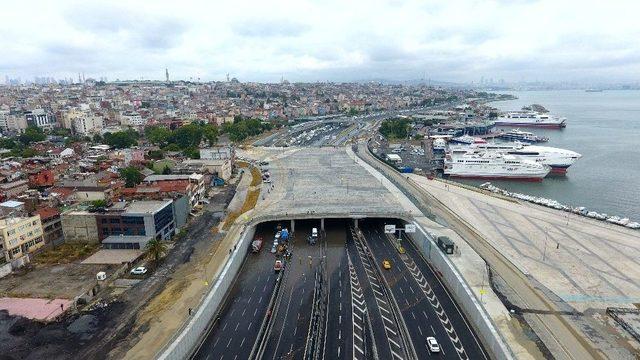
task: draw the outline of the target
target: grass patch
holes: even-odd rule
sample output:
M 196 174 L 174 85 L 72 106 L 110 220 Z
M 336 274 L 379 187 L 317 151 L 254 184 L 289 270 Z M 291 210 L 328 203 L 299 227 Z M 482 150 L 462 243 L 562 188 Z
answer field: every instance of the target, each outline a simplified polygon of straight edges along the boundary
M 252 166 L 251 171 L 252 177 L 251 186 L 259 186 L 262 180 L 262 175 L 260 171 L 257 168 L 253 167 Z
M 259 197 L 260 191 L 259 189 L 253 190 L 248 191 L 247 196 L 240 211 L 234 211 L 229 213 L 222 228 L 224 230 L 228 230 L 238 217 L 244 213 L 254 208 L 256 204 Z
M 153 171 L 157 173 L 162 173 L 163 169 L 164 171 L 165 166 L 167 166 L 171 169 L 173 169 L 175 165 L 174 161 L 164 159 L 166 160 L 159 160 L 155 162 L 154 163 L 153 167 Z
M 84 244 L 67 243 L 57 246 L 53 249 L 49 249 L 35 255 L 34 263 L 46 265 L 59 264 L 65 264 L 73 262 L 79 259 L 85 258 L 94 253 L 98 249 L 99 245 L 97 244 Z

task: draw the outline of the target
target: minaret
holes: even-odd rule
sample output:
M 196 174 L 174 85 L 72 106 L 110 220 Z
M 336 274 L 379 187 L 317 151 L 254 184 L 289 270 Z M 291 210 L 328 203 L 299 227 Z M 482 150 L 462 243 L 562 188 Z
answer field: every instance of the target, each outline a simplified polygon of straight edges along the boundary
M 165 68 L 166 83 L 167 82 L 169 82 L 169 73 L 167 68 Z

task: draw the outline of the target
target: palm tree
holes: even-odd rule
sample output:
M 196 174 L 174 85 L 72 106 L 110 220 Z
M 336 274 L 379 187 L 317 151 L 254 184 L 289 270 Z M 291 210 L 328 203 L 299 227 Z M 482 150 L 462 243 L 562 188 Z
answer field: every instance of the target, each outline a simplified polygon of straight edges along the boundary
M 161 256 L 166 253 L 167 247 L 165 243 L 157 239 L 153 239 L 148 242 L 146 246 L 147 252 L 147 258 L 152 259 L 157 267 L 157 265 Z

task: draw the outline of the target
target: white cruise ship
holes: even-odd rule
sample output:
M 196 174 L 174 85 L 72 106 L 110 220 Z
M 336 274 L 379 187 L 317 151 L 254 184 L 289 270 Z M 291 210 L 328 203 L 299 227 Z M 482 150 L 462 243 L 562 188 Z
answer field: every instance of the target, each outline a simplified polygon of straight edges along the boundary
M 444 174 L 453 177 L 483 179 L 497 179 L 527 181 L 541 181 L 552 170 L 549 166 L 529 160 L 523 160 L 514 156 L 496 152 L 474 152 L 472 151 L 460 156 L 452 157 L 449 154 L 445 159 Z
M 514 143 L 475 143 L 468 146 L 450 146 L 450 151 L 453 157 L 463 155 L 469 151 L 483 151 L 498 152 L 515 156 L 521 159 L 534 161 L 551 167 L 551 172 L 555 174 L 565 174 L 568 168 L 583 156 L 573 151 L 559 148 L 533 145 L 526 145 L 516 142 Z
M 495 122 L 495 126 L 506 126 L 529 127 L 552 128 L 557 128 L 557 129 L 566 127 L 566 118 L 543 113 L 519 111 L 514 112 L 510 112 L 500 115 Z

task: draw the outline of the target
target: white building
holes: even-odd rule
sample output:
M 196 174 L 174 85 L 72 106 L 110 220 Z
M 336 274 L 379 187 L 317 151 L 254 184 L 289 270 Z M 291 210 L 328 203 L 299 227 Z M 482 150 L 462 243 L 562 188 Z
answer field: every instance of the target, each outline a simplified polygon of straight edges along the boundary
M 143 117 L 139 114 L 134 112 L 130 113 L 125 113 L 121 115 L 120 123 L 124 126 L 143 126 L 146 124 L 146 120 L 142 118 Z
M 86 136 L 93 134 L 97 134 L 102 131 L 104 122 L 102 117 L 93 115 L 86 115 L 88 116 L 77 117 L 73 119 L 73 130 L 75 134 Z
M 2 109 L 4 110 L 0 110 L 0 132 L 5 135 L 10 134 L 23 134 L 27 126 L 27 122 L 25 117 L 17 114 L 13 114 L 8 110 Z

